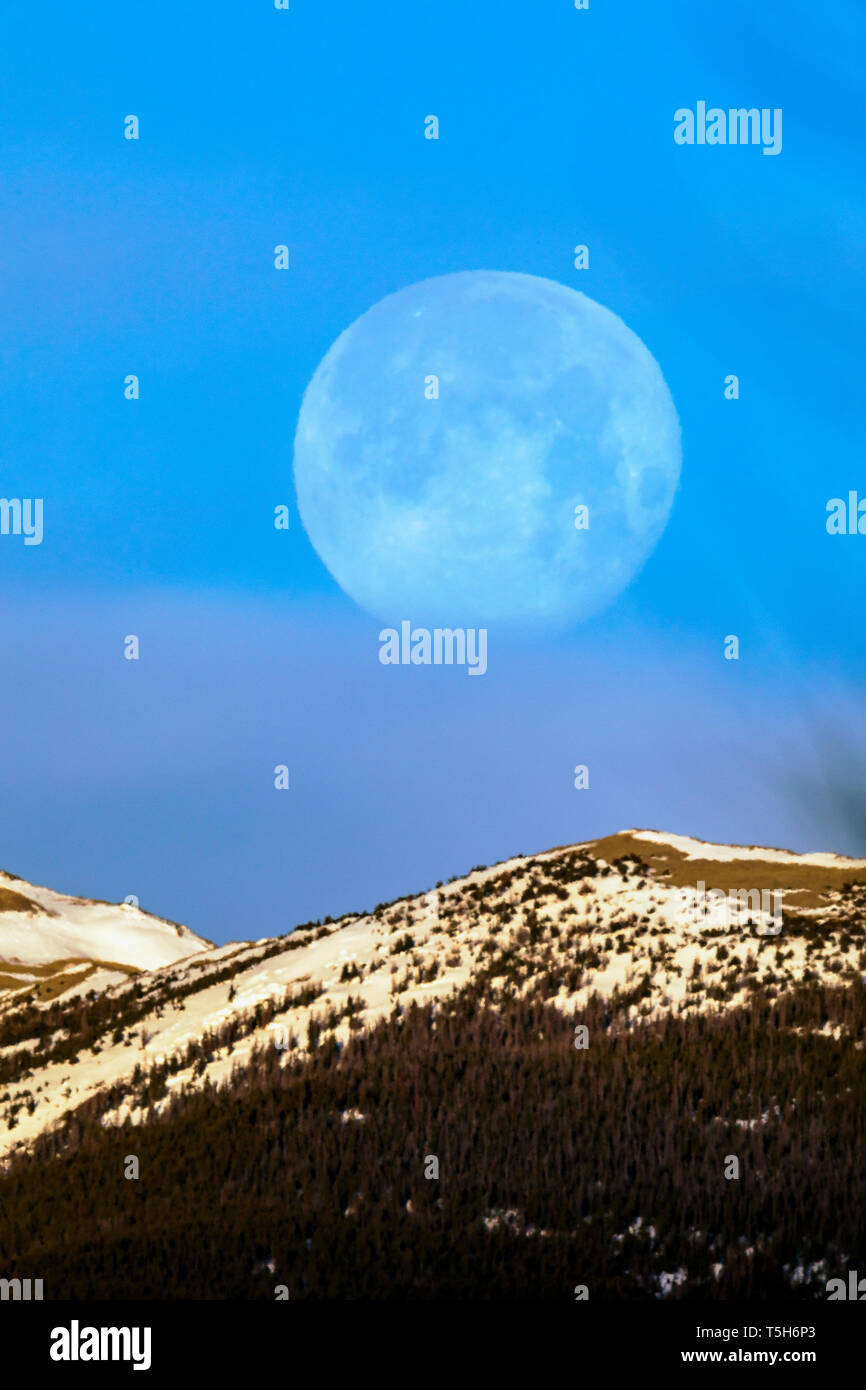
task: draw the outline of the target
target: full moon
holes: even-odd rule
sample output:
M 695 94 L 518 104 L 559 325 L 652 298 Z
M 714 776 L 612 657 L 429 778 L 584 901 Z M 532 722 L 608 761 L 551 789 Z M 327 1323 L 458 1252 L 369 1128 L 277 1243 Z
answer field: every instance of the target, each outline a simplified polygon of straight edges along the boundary
M 604 609 L 627 586 L 658 542 L 668 519 L 681 468 L 678 416 L 659 367 L 643 343 L 616 315 L 583 294 L 549 280 L 519 273 L 457 272 L 419 282 L 384 298 L 340 334 L 320 363 L 304 395 L 294 441 L 295 480 L 301 519 L 319 556 L 343 590 L 365 610 L 395 625 L 403 620 L 454 627 L 490 624 L 555 627 L 572 624 Z

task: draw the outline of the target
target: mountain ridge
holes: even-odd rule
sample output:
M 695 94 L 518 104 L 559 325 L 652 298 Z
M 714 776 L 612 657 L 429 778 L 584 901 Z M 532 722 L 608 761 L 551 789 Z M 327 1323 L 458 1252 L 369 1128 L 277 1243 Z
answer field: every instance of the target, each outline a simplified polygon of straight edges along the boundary
M 743 851 L 652 831 L 627 831 L 478 868 L 435 888 L 332 921 L 304 924 L 285 936 L 211 946 L 134 976 L 95 975 L 51 1002 L 21 988 L 0 1007 L 0 1154 L 20 1150 L 81 1105 L 105 1101 L 104 1123 L 139 1122 L 186 1088 L 223 1084 L 261 1048 L 277 1043 L 285 1058 L 303 1053 L 328 1036 L 341 1044 L 394 1012 L 470 988 L 491 1005 L 508 998 L 540 999 L 576 1019 L 596 996 L 629 1025 L 673 1012 L 680 1016 L 744 1004 L 758 988 L 777 995 L 807 979 L 862 979 L 866 963 L 866 861 L 746 847 Z M 762 935 L 771 919 L 751 898 L 730 920 L 695 920 L 690 897 L 705 874 L 707 891 L 757 893 L 781 889 L 785 903 L 782 935 Z

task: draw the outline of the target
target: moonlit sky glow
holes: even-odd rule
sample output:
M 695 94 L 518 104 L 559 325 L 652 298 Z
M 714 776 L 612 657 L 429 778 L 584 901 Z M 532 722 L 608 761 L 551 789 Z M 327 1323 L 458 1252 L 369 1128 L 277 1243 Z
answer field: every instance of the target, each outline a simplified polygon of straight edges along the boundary
M 826 534 L 826 500 L 866 489 L 863 72 L 866 67 L 866 14 L 861 3 L 731 0 L 721 11 L 686 0 L 600 4 L 402 6 L 297 0 L 288 11 L 221 0 L 197 8 L 156 0 L 135 8 L 97 0 L 86 6 L 7 6 L 0 49 L 0 497 L 45 499 L 43 544 L 0 535 L 0 866 L 59 890 L 121 900 L 126 894 L 218 941 L 265 934 L 425 888 L 475 865 L 639 825 L 699 836 L 866 855 L 866 667 L 859 596 L 866 590 L 866 537 Z M 485 268 L 534 277 L 584 295 L 647 346 L 676 405 L 683 464 L 677 492 L 662 423 L 639 451 L 663 450 L 666 466 L 627 483 L 647 550 L 625 585 L 605 525 L 563 539 L 544 489 L 571 509 L 572 431 L 598 440 L 599 417 L 573 415 L 561 344 L 532 327 L 517 357 L 504 339 L 487 366 L 440 363 L 440 401 L 393 399 L 411 433 L 447 429 L 454 449 L 391 459 L 385 508 L 370 490 L 370 395 L 371 359 L 341 389 L 334 419 L 354 481 L 345 495 L 356 525 L 334 506 L 322 530 L 294 489 L 293 446 L 305 392 L 340 334 L 420 284 Z M 379 664 L 379 607 L 411 579 L 418 597 L 469 591 L 467 554 L 478 564 L 474 606 L 491 606 L 487 672 Z M 784 151 L 675 146 L 673 111 L 697 101 L 784 109 Z M 548 626 L 529 612 L 607 588 L 619 590 L 592 614 Z M 384 568 L 364 556 L 388 514 L 398 523 Z M 582 590 L 572 542 L 598 539 L 590 590 Z M 430 562 L 414 566 L 404 540 L 409 515 Z M 427 356 L 406 323 L 404 372 Z M 498 546 L 494 589 L 480 528 Z M 140 375 L 141 400 L 123 400 L 126 374 Z M 140 116 L 141 140 L 122 139 L 126 114 Z M 128 633 L 140 636 L 141 661 L 122 659 Z M 740 661 L 721 658 L 728 633 L 740 636 Z M 273 768 L 290 767 L 291 790 L 274 791 Z M 573 789 L 574 765 L 590 766 L 589 790 Z M 590 246 L 590 269 L 573 268 L 575 244 Z M 440 140 L 424 140 L 424 117 L 439 115 Z M 292 268 L 274 270 L 274 246 L 285 243 Z M 724 400 L 723 380 L 739 375 L 740 400 Z M 278 504 L 290 508 L 289 531 L 273 529 Z

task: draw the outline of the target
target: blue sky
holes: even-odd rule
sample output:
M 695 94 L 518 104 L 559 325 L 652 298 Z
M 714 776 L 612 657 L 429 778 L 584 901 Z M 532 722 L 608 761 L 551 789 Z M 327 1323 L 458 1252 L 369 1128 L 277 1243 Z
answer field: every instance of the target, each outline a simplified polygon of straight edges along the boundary
M 154 0 L 146 6 L 18 7 L 0 19 L 0 496 L 45 498 L 45 541 L 37 548 L 0 536 L 0 841 L 3 867 L 62 889 L 111 898 L 136 891 L 144 904 L 214 937 L 253 936 L 411 891 L 480 863 L 641 823 L 699 835 L 866 852 L 857 783 L 864 753 L 858 697 L 865 666 L 857 600 L 866 576 L 866 539 L 825 534 L 826 500 L 866 486 L 863 468 L 864 223 L 861 78 L 866 20 L 858 7 L 731 3 L 717 13 L 690 3 L 493 4 L 306 3 L 278 13 L 263 0 L 180 8 Z M 303 390 L 336 335 L 386 294 L 433 275 L 478 268 L 524 271 L 577 287 L 622 317 L 660 362 L 683 425 L 683 476 L 669 524 L 654 556 L 610 610 L 564 636 L 501 642 L 483 681 L 445 670 L 394 672 L 376 665 L 378 625 L 343 596 L 303 533 L 293 502 L 292 441 Z M 697 103 L 783 108 L 783 153 L 675 146 L 672 113 Z M 125 633 L 141 633 L 142 661 L 122 660 Z M 722 637 L 740 634 L 740 663 L 721 660 Z M 291 246 L 292 271 L 273 271 L 273 246 Z M 574 763 L 590 763 L 590 791 L 572 789 Z M 288 534 L 270 525 L 278 502 L 293 509 Z M 273 791 L 272 768 L 290 765 L 291 791 Z M 574 243 L 591 246 L 590 270 L 572 269 Z M 140 375 L 141 400 L 123 400 L 123 377 Z M 128 112 L 141 117 L 141 141 L 122 139 Z M 423 140 L 423 117 L 439 114 L 441 140 Z M 740 375 L 741 400 L 723 400 L 726 373 Z

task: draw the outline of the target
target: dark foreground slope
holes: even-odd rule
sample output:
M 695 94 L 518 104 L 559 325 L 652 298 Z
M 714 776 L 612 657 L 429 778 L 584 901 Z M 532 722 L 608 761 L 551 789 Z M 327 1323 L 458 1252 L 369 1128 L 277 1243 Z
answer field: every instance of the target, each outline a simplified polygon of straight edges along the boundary
M 840 987 L 806 984 L 772 1001 L 757 987 L 750 1005 L 714 1014 L 637 1024 L 597 999 L 574 1020 L 544 1003 L 505 999 L 493 1010 L 477 988 L 425 1009 L 412 1005 L 342 1046 L 328 1037 L 306 1058 L 260 1050 L 227 1089 L 188 1092 L 144 1124 L 106 1129 L 95 1106 L 87 1107 L 0 1178 L 0 1247 L 4 1275 L 44 1279 L 46 1298 L 274 1298 L 276 1285 L 287 1285 L 291 1298 L 572 1299 L 583 1284 L 592 1298 L 826 1298 L 826 1279 L 866 1265 L 866 1080 L 860 1040 L 866 1035 L 866 987 L 856 982 Z M 575 1022 L 588 1026 L 588 1047 L 575 1048 Z M 139 1179 L 124 1177 L 131 1154 L 139 1159 Z M 739 1161 L 739 1178 L 725 1178 L 731 1155 Z

